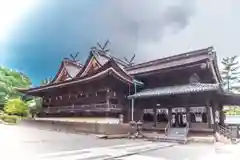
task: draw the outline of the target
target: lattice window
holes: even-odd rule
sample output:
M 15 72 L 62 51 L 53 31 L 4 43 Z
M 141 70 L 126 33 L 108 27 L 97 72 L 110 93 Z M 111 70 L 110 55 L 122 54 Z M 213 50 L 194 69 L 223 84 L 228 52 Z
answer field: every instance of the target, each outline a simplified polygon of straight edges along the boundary
M 168 114 L 168 109 L 157 109 L 157 113 Z
M 181 113 L 186 112 L 186 108 L 174 108 L 173 107 L 172 112 L 177 113 Z
M 144 109 L 144 114 L 154 114 L 154 113 L 153 109 Z

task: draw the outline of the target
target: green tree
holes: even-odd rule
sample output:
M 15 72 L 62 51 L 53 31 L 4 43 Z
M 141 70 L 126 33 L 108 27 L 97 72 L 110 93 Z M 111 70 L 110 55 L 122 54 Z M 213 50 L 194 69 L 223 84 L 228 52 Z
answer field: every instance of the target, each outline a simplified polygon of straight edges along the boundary
M 239 90 L 240 89 L 239 87 L 235 87 L 234 85 L 239 82 L 239 74 L 240 76 L 239 67 L 240 69 L 239 62 L 237 60 L 238 57 L 236 56 L 231 56 L 233 57 L 229 57 L 223 58 L 223 59 L 221 63 L 223 64 L 223 68 L 221 72 L 222 77 L 223 81 L 224 88 L 228 91 L 232 92 L 235 89 Z
M 26 116 L 27 116 L 28 112 L 28 107 L 27 103 L 26 103 L 19 98 L 15 98 L 17 99 L 11 99 L 7 100 L 7 101 L 4 106 L 4 112 L 10 115 Z
M 31 84 L 31 80 L 24 74 L 23 73 L 12 70 L 11 69 L 0 66 L 0 104 L 4 104 L 5 103 L 7 99 L 12 98 L 16 98 L 23 95 L 14 88 L 29 88 Z

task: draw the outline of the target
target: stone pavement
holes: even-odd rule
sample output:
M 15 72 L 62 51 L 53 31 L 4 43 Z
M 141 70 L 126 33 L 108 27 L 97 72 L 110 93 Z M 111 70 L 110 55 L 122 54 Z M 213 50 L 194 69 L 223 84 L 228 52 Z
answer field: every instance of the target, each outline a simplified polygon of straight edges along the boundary
M 124 139 L 118 140 L 101 140 L 97 139 L 94 135 L 88 135 L 70 134 L 59 132 L 42 130 L 12 125 L 0 125 L 0 141 L 1 143 L 0 148 L 1 152 L 0 157 L 1 160 L 24 159 L 29 159 L 33 160 L 39 158 L 38 155 L 44 159 L 49 156 L 55 159 L 74 159 L 74 157 L 78 157 L 105 156 L 112 157 L 133 154 L 137 152 L 143 152 L 147 150 L 152 150 L 164 147 L 168 147 L 174 145 L 167 143 L 152 142 L 140 140 L 128 140 Z
M 219 158 L 217 159 L 220 160 L 222 156 L 229 160 L 239 157 L 240 145 L 225 145 L 220 143 L 205 145 L 207 144 L 195 144 L 181 145 L 169 143 L 157 142 L 152 142 L 140 140 L 115 139 L 113 140 L 99 140 L 93 135 L 88 135 L 70 134 L 59 132 L 42 130 L 25 127 L 12 126 L 0 124 L 0 143 L 1 141 L 0 150 L 0 159 L 3 160 L 27 159 L 32 160 L 45 160 L 49 159 L 54 160 L 97 160 L 109 159 L 116 160 L 134 160 L 138 158 L 149 160 L 153 160 L 157 159 L 162 160 L 202 160 Z
M 101 147 L 86 149 L 70 151 L 66 151 L 54 153 L 40 155 L 35 158 L 38 160 L 85 160 L 89 159 L 93 160 L 108 159 L 123 159 L 124 157 L 131 156 L 135 154 L 142 153 L 152 150 L 154 150 L 162 148 L 171 147 L 175 145 L 175 144 L 166 143 L 154 142 L 137 142 L 139 143 L 134 143 L 119 145 L 110 146 L 106 147 Z M 149 156 L 144 156 L 147 157 Z
M 171 158 L 167 158 L 164 154 L 160 154 L 157 156 L 151 155 L 152 151 L 158 152 L 161 150 L 163 153 L 167 148 L 174 150 L 174 146 L 175 147 L 189 147 L 185 145 L 177 145 L 168 143 L 154 142 L 139 142 L 135 143 L 132 143 L 120 145 L 116 145 L 104 147 L 92 148 L 80 150 L 70 151 L 66 151 L 54 153 L 39 155 L 37 160 L 94 160 L 134 160 L 138 159 L 151 160 L 172 160 Z M 239 150 L 239 146 L 235 145 L 230 145 L 216 144 L 215 149 L 213 152 L 210 150 L 204 154 L 196 155 L 195 156 L 194 160 L 218 159 L 219 160 L 238 160 L 240 155 L 238 154 Z M 175 148 L 175 152 L 169 153 L 176 156 L 175 157 L 180 160 L 188 160 L 186 159 L 193 160 L 187 157 L 183 158 L 179 155 L 178 157 L 178 153 Z M 192 153 L 187 153 L 190 154 Z

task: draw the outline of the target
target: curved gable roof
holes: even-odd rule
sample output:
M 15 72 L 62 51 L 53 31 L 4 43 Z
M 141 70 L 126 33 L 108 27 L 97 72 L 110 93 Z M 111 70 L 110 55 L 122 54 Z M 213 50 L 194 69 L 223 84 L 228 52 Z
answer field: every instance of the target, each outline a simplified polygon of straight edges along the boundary
M 142 85 L 141 83 L 135 80 L 130 76 L 123 70 L 119 67 L 117 63 L 112 59 L 109 60 L 109 61 L 99 68 L 93 72 L 89 73 L 91 74 L 86 74 L 85 76 L 81 77 L 76 77 L 70 80 L 68 80 L 56 83 L 29 89 L 21 92 L 34 93 L 35 91 L 35 93 L 40 91 L 52 88 L 62 87 L 74 84 L 81 83 L 86 83 L 90 81 L 93 81 L 102 77 L 104 77 L 110 75 L 114 76 L 114 77 L 123 82 L 129 84 L 137 84 Z
M 95 69 L 93 70 L 100 68 L 102 65 L 96 55 L 91 52 L 90 53 L 85 63 L 85 64 L 82 69 L 76 76 L 77 77 L 82 77 L 88 74 L 88 73 L 91 69 Z
M 129 75 L 120 67 L 119 66 L 112 57 L 111 59 L 110 59 L 103 65 L 96 70 L 92 72 L 85 76 L 86 77 L 92 76 L 99 73 L 104 71 L 108 69 L 108 68 L 112 68 L 113 69 L 118 73 L 124 77 L 130 80 L 133 80 L 133 78 Z
M 60 82 L 66 80 L 67 80 L 67 78 L 73 79 L 72 78 L 76 77 L 77 74 L 81 71 L 82 67 L 83 66 L 79 63 L 74 62 L 70 60 L 63 60 L 60 65 L 59 69 L 57 73 L 51 82 L 52 83 Z
M 76 76 L 77 77 L 81 77 L 86 76 L 91 69 L 91 68 L 93 64 L 93 63 L 97 63 L 97 68 L 99 68 L 106 64 L 110 59 L 114 60 L 117 65 L 121 68 L 122 68 L 122 69 L 127 67 L 127 64 L 121 60 L 115 57 L 104 54 L 97 51 L 93 52 L 90 52 L 90 53 L 82 69 Z

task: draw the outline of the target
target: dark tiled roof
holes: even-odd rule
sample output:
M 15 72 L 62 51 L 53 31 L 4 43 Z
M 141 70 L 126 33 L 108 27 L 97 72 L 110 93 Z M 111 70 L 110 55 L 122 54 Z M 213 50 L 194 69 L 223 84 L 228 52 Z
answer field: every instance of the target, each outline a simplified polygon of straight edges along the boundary
M 201 83 L 197 83 L 195 84 L 191 84 L 181 85 L 171 86 L 161 87 L 150 89 L 146 89 L 139 92 L 133 95 L 128 96 L 129 99 L 142 98 L 152 97 L 163 96 L 173 95 L 191 93 L 195 93 L 209 91 L 218 91 L 220 88 L 219 84 Z
M 184 65 L 198 62 L 204 60 L 208 59 L 211 57 L 210 54 L 211 53 L 213 49 L 212 47 L 208 47 L 208 48 L 203 49 L 185 53 L 177 55 L 164 58 L 146 62 L 144 63 L 137 64 L 130 67 L 125 68 L 128 73 L 132 75 L 138 74 L 141 73 L 149 72 L 153 71 L 158 70 Z
M 157 64 L 145 67 L 138 68 L 134 70 L 127 70 L 127 73 L 131 75 L 136 75 L 138 74 L 150 72 L 160 70 L 167 69 L 175 67 L 183 66 L 184 65 L 191 64 L 195 63 L 200 62 L 207 59 L 209 57 L 204 56 L 198 57 L 192 57 L 184 59 L 173 61 L 167 63 Z
M 70 76 L 72 78 L 74 78 L 80 71 L 81 69 L 82 68 L 76 65 L 70 64 L 65 64 L 65 68 L 67 72 Z
M 22 92 L 32 93 L 37 92 L 51 88 L 63 87 L 66 86 L 78 83 L 84 83 L 92 81 L 97 80 L 100 78 L 110 75 L 110 74 L 116 78 L 127 84 L 131 84 L 132 85 L 134 84 L 139 85 L 143 85 L 143 83 L 134 79 L 130 76 L 123 70 L 122 70 L 116 62 L 112 59 L 110 59 L 109 61 L 95 71 L 82 77 L 77 77 L 63 81 L 56 83 L 51 84 L 47 84 L 47 85 L 34 88 L 26 89 L 22 89 L 24 90 L 18 89 L 18 90 Z
M 78 73 L 81 71 L 82 67 L 83 66 L 79 63 L 69 60 L 64 59 L 61 63 L 60 67 L 57 73 L 51 83 L 55 83 L 59 82 L 58 78 L 60 77 L 58 76 L 62 76 L 59 74 L 63 74 L 63 73 L 65 69 L 70 78 L 74 78 L 77 74 Z
M 120 60 L 120 59 L 110 55 L 108 55 L 99 51 L 92 51 L 88 57 L 88 58 L 85 63 L 83 67 L 82 66 L 82 71 L 81 71 L 75 76 L 78 77 L 84 76 L 82 75 L 92 58 L 94 57 L 97 61 L 100 66 L 102 66 L 108 62 L 109 60 L 113 59 L 119 67 L 123 70 L 128 66 L 124 61 Z
M 208 53 L 213 50 L 213 47 L 210 47 L 206 48 L 193 51 L 180 54 L 179 54 L 172 56 L 167 57 L 154 60 L 145 62 L 143 63 L 137 64 L 127 68 L 129 70 L 130 70 L 141 67 L 145 67 L 147 66 L 156 64 L 161 63 L 165 63 L 171 61 L 178 60 L 184 58 L 193 56 L 200 55 Z
M 102 54 L 95 53 L 93 54 L 94 56 L 100 64 L 101 66 L 108 62 L 109 60 L 110 59 L 106 57 L 101 55 Z

